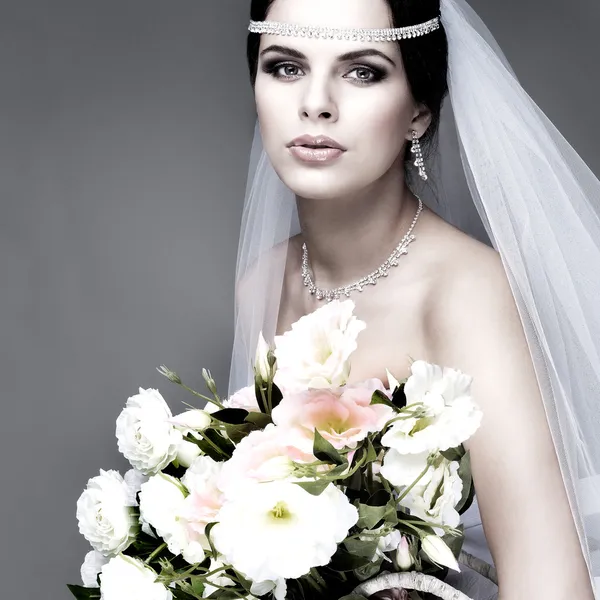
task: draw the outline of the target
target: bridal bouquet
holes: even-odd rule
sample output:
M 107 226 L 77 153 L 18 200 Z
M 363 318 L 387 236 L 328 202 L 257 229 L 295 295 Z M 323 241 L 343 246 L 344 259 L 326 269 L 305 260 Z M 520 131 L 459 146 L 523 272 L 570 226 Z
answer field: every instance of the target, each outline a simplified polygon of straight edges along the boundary
M 174 417 L 158 390 L 140 388 L 139 393 L 129 398 L 116 423 L 117 446 L 133 467 L 124 476 L 112 469 L 90 479 L 76 506 L 79 529 L 92 546 L 81 569 L 84 586 L 67 586 L 77 599 L 130 600 L 295 598 L 363 598 L 352 591 L 362 582 L 382 573 L 414 571 L 443 577 L 449 569 L 459 570 L 457 559 L 463 539 L 460 516 L 473 500 L 469 455 L 462 445 L 478 429 L 482 415 L 470 394 L 471 376 L 419 360 L 411 363 L 411 375 L 400 382 L 387 370 L 387 386 L 377 378 L 349 385 L 351 357 L 365 323 L 355 318 L 353 301 L 334 301 L 299 320 L 269 348 L 261 334 L 254 366 L 256 383 L 222 400 L 208 371 L 202 372 L 211 396 L 204 396 L 184 385 L 176 373 L 162 366 L 161 374 L 208 402 L 204 410 L 192 408 Z

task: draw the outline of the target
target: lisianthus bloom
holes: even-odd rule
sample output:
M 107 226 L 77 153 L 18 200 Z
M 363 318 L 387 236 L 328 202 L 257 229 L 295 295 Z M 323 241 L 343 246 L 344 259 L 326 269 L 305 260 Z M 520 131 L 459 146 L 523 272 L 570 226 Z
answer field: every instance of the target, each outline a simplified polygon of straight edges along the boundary
M 237 445 L 231 458 L 223 464 L 218 484 L 220 488 L 229 499 L 240 492 L 247 485 L 289 478 L 294 473 L 294 463 L 310 463 L 316 461 L 314 455 L 301 449 L 303 442 L 295 432 L 270 424 L 263 430 L 253 431 Z
M 337 449 L 348 448 L 353 449 L 370 433 L 380 431 L 394 415 L 393 409 L 383 404 L 371 404 L 371 399 L 375 389 L 385 393 L 385 387 L 379 379 L 369 379 L 362 383 L 329 389 L 314 389 L 286 395 L 272 413 L 272 419 L 276 425 L 298 432 L 303 436 L 308 447 L 312 448 L 315 429 Z
M 473 435 L 480 425 L 482 414 L 469 392 L 473 378 L 457 370 L 428 363 L 424 361 L 415 361 L 411 367 L 411 374 L 406 383 L 404 389 L 407 401 L 407 408 L 422 409 L 423 416 L 396 421 L 382 437 L 382 445 L 392 448 L 403 454 L 417 454 L 427 451 L 445 450 L 459 446 Z
M 449 461 L 441 456 L 437 457 L 433 463 L 428 465 L 429 454 L 427 452 L 417 455 L 402 455 L 393 450 L 389 450 L 385 457 L 381 473 L 391 484 L 399 488 L 410 485 L 424 472 L 416 484 L 405 497 L 401 500 L 400 504 L 409 509 L 412 514 L 439 527 L 434 527 L 436 534 L 443 535 L 442 526 L 457 527 L 460 522 L 460 517 L 455 508 L 462 497 L 463 483 L 458 473 L 459 463 L 455 461 Z
M 127 399 L 126 406 L 119 415 L 116 425 L 116 434 L 119 450 L 135 468 L 146 475 L 156 474 L 165 468 L 177 455 L 183 436 L 170 422 L 172 415 L 169 407 L 158 390 L 152 389 L 143 390 L 140 386 L 138 394 Z
M 87 486 L 77 501 L 77 509 L 76 513 L 79 531 L 90 543 L 94 549 L 106 556 L 115 556 L 127 548 L 135 538 L 139 529 L 139 523 L 134 513 L 133 508 L 136 504 L 129 487 L 122 476 L 115 470 L 104 471 L 100 468 L 100 475 L 89 479 Z
M 283 578 L 297 578 L 307 573 L 313 567 L 326 565 L 337 550 L 337 545 L 346 538 L 349 530 L 358 520 L 358 512 L 341 490 L 331 483 L 319 496 L 313 495 L 291 481 L 277 481 L 246 487 L 245 493 L 225 502 L 219 514 L 219 520 L 210 532 L 215 548 L 224 556 L 224 561 L 256 582 L 271 581 L 275 582 Z
M 352 314 L 355 306 L 353 301 L 334 300 L 295 322 L 290 330 L 274 338 L 275 346 L 274 352 L 277 362 L 277 370 L 274 380 L 277 385 L 288 392 L 293 392 L 313 388 L 320 388 L 345 385 L 350 371 L 350 357 L 357 347 L 357 336 L 367 325 Z
M 182 483 L 173 477 L 165 474 L 160 473 L 151 477 L 142 487 L 140 494 L 140 510 L 141 518 L 154 527 L 158 534 L 167 544 L 170 551 L 176 555 L 181 554 L 188 563 L 192 564 L 203 561 L 205 555 L 201 535 L 189 525 L 188 521 L 183 516 L 186 508 L 184 503 L 189 494 Z

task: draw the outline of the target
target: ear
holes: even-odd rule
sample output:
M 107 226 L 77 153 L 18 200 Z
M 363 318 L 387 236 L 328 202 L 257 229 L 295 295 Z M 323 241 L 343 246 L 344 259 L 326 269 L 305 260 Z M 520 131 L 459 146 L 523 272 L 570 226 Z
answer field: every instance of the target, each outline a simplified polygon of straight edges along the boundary
M 408 141 L 412 139 L 411 131 L 415 130 L 420 138 L 425 133 L 432 121 L 432 114 L 430 109 L 423 104 L 420 104 L 415 107 L 412 120 L 410 124 L 409 129 L 405 137 Z

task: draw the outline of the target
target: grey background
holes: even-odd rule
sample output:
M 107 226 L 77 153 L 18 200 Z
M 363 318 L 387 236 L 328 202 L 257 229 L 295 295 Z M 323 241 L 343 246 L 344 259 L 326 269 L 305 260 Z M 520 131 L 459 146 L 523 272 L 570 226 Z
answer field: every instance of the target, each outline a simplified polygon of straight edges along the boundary
M 159 375 L 154 369 L 163 363 L 175 369 L 191 387 L 202 387 L 201 366 L 211 368 L 222 390 L 226 388 L 229 351 L 232 339 L 233 281 L 247 160 L 255 116 L 245 63 L 245 27 L 249 10 L 249 0 L 52 0 L 0 0 L 0 274 L 1 405 L 0 420 L 0 582 L 2 598 L 69 598 L 65 583 L 79 583 L 79 567 L 89 546 L 76 530 L 75 502 L 88 480 L 102 468 L 127 469 L 114 438 L 114 422 L 126 400 L 140 387 L 159 387 L 177 413 L 191 397 Z M 473 0 L 472 4 L 493 31 L 526 88 L 596 173 L 600 174 L 598 78 L 600 4 L 595 0 Z

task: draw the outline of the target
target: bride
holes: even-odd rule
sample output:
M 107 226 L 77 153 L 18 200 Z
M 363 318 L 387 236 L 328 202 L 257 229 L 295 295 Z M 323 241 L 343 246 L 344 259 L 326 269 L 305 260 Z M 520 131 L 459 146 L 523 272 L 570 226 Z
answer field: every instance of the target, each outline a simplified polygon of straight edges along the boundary
M 333 297 L 352 298 L 357 316 L 368 324 L 353 358 L 350 382 L 376 377 L 387 383 L 386 368 L 398 379 L 409 376 L 409 356 L 457 368 L 473 376 L 473 392 L 485 416 L 481 427 L 469 443 L 477 500 L 465 515 L 465 550 L 496 566 L 498 588 L 468 569 L 448 581 L 474 598 L 562 600 L 600 598 L 600 589 L 593 592 L 593 578 L 600 575 L 593 550 L 598 537 L 598 450 L 590 423 L 597 418 L 600 374 L 598 320 L 591 301 L 600 285 L 592 260 L 600 261 L 600 183 L 523 91 L 490 34 L 464 0 L 412 0 L 252 0 L 248 57 L 258 116 L 238 255 L 236 329 L 229 393 L 250 383 L 251 361 L 259 329 L 271 339 Z M 434 154 L 443 103 L 449 91 L 459 136 L 460 150 L 472 199 L 448 198 L 435 209 L 421 198 L 437 188 Z M 451 223 L 448 215 L 477 209 L 494 247 L 486 245 Z M 377 271 L 396 249 L 401 253 L 396 265 Z M 335 37 L 340 30 L 354 30 L 354 37 Z M 415 26 L 408 37 L 393 28 Z M 386 29 L 380 39 L 364 29 Z

